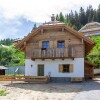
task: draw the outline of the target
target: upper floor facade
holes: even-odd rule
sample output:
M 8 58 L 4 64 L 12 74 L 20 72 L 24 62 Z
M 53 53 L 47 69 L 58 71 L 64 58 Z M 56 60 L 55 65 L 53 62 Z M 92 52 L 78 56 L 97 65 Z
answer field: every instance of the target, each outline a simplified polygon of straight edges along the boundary
M 42 25 L 38 27 L 38 28 L 34 30 L 30 33 L 28 35 L 15 45 L 17 48 L 25 52 L 25 55 L 26 59 L 33 59 L 31 60 L 40 59 L 58 59 L 73 58 L 71 59 L 78 58 L 84 58 L 84 56 L 86 56 L 93 47 L 95 44 L 95 43 L 83 35 L 74 30 L 67 26 L 63 23 L 58 22 L 54 20 L 50 22 Z

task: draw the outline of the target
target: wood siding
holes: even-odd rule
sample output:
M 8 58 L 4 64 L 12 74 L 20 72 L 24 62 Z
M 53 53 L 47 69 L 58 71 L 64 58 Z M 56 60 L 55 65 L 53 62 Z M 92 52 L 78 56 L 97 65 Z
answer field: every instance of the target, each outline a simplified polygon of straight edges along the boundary
M 49 31 L 45 30 L 44 29 L 43 33 L 39 32 L 36 36 L 32 37 L 31 38 L 26 44 L 26 58 L 40 58 L 38 59 L 43 58 L 56 58 L 56 57 L 58 58 L 63 57 L 61 58 L 68 57 L 84 57 L 84 44 L 82 44 L 82 40 L 73 35 L 67 31 L 62 32 L 62 30 L 60 29 L 56 30 L 52 30 L 54 31 L 48 30 Z M 41 50 L 42 46 L 42 42 L 44 42 L 45 41 L 49 41 L 49 48 L 45 50 Z M 65 45 L 65 48 L 57 48 L 57 45 L 58 41 L 64 41 Z
M 89 78 L 93 78 L 94 76 L 94 67 L 90 65 L 85 63 L 84 71 L 85 79 Z

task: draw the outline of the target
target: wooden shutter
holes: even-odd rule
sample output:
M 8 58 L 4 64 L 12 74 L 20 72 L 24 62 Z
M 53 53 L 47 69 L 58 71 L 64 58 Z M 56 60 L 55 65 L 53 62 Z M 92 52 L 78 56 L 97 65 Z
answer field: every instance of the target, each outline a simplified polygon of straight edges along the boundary
M 53 41 L 50 41 L 50 48 L 53 48 Z
M 59 64 L 59 72 L 63 72 L 63 65 L 61 64 Z
M 39 48 L 42 48 L 42 41 L 39 41 Z
M 69 72 L 73 72 L 73 64 L 70 64 L 69 68 Z

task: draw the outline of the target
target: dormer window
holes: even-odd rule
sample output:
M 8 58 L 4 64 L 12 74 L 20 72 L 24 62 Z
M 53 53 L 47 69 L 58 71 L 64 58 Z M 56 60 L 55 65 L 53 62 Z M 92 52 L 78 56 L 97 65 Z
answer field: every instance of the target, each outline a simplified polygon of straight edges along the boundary
M 43 42 L 42 43 L 42 48 L 47 49 L 45 48 L 49 48 L 49 41 L 45 41 Z
M 64 48 L 65 46 L 65 45 L 64 41 L 58 41 L 58 48 Z

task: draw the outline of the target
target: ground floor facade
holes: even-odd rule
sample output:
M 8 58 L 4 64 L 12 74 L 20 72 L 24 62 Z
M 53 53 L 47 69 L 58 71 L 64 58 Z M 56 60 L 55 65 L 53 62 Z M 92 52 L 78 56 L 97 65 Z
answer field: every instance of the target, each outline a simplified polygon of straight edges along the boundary
M 63 59 L 59 59 L 51 60 L 53 59 L 38 60 L 40 59 L 33 61 L 30 59 L 26 59 L 25 70 L 25 75 L 36 76 L 45 76 L 49 75 L 52 81 L 55 81 L 53 80 L 58 81 L 56 80 L 60 81 L 62 80 L 67 81 L 72 77 L 80 77 L 84 78 L 84 58 L 75 58 L 74 60 L 72 59 L 67 59 L 61 60 Z

